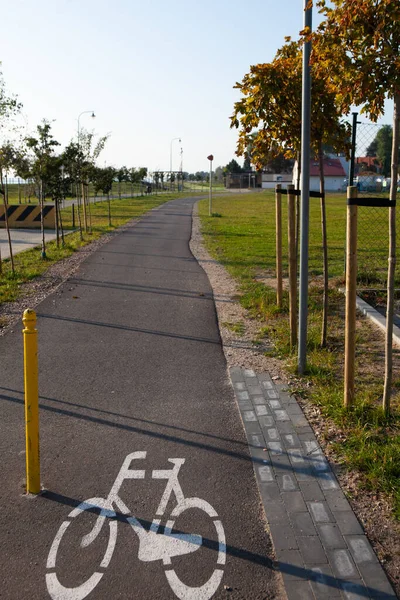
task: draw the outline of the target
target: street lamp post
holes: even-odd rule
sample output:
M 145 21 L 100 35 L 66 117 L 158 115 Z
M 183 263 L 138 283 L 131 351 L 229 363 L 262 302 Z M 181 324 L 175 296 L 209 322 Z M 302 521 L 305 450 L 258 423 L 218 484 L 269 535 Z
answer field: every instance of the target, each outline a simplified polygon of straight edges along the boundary
M 78 119 L 77 137 L 78 153 L 78 171 L 79 179 L 81 174 L 80 171 L 80 159 L 79 155 L 80 147 L 80 117 L 85 114 L 91 114 L 91 118 L 95 118 L 94 111 L 84 111 L 79 114 Z M 86 205 L 84 192 L 83 187 L 83 182 L 81 182 L 82 190 L 83 209 L 84 215 L 84 225 L 86 233 L 88 229 L 87 226 L 87 222 Z M 77 192 L 78 208 L 78 214 L 79 212 L 79 192 Z M 79 184 L 78 187 L 79 189 Z
M 210 166 L 209 183 L 209 216 L 212 216 L 212 167 L 213 155 L 210 155 L 207 157 L 210 162 Z
M 172 149 L 172 145 L 174 141 L 179 140 L 180 144 L 181 142 L 181 138 L 179 137 L 175 137 L 177 138 L 173 138 L 170 143 L 170 191 L 172 188 Z

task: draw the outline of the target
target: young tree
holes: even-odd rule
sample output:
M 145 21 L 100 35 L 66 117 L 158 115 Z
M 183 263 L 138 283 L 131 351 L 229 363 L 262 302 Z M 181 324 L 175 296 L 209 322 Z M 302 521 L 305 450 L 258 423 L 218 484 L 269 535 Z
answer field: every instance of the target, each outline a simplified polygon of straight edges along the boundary
M 237 147 L 237 154 L 242 155 L 246 153 L 248 145 L 252 143 L 252 159 L 257 168 L 261 168 L 272 160 L 282 155 L 286 158 L 295 158 L 300 151 L 301 137 L 302 54 L 302 42 L 286 39 L 286 43 L 277 53 L 272 63 L 254 65 L 242 81 L 234 86 L 241 91 L 243 98 L 234 104 L 234 112 L 231 118 L 231 127 L 239 128 L 239 137 Z M 327 88 L 325 76 L 313 72 L 313 90 L 311 112 L 311 138 L 314 154 L 318 157 L 320 169 L 321 213 L 324 288 L 321 345 L 326 346 L 328 298 L 328 267 L 323 162 L 323 144 L 329 144 L 338 152 L 349 151 L 349 127 L 341 118 L 341 112 L 334 93 Z
M 87 216 L 88 196 L 90 178 L 90 174 L 104 148 L 109 136 L 108 134 L 100 137 L 96 140 L 94 133 L 82 129 L 80 133 L 79 139 L 78 170 L 78 178 L 80 182 L 83 206 L 84 223 L 85 231 L 88 232 L 88 220 Z M 90 204 L 89 206 L 89 219 L 90 217 Z
M 389 125 L 383 125 L 379 130 L 374 139 L 368 147 L 366 151 L 366 156 L 377 157 L 378 160 L 381 166 L 381 173 L 386 177 L 390 177 L 391 167 L 391 156 L 393 141 L 393 128 Z M 400 148 L 398 152 L 399 154 Z
M 44 118 L 42 124 L 37 126 L 37 137 L 29 136 L 26 140 L 27 147 L 32 151 L 33 157 L 31 165 L 32 175 L 36 180 L 39 188 L 39 197 L 41 220 L 42 248 L 42 259 L 46 259 L 46 248 L 44 228 L 44 216 L 43 211 L 47 185 L 50 187 L 50 181 L 53 176 L 54 162 L 54 148 L 60 145 L 54 138 L 51 132 L 51 123 Z
M 8 239 L 12 271 L 14 274 L 14 263 L 11 238 L 8 222 L 8 214 L 7 216 L 8 205 L 7 190 L 4 184 L 4 173 L 7 172 L 12 165 L 15 155 L 13 148 L 10 142 L 6 142 L 2 144 L 0 151 L 1 155 L 0 160 L 0 193 L 3 197 L 5 216 L 5 223 Z M 5 83 L 0 69 L 0 135 L 2 139 L 5 131 L 8 128 L 13 117 L 20 111 L 22 104 L 18 101 L 16 96 L 7 94 Z M 1 263 L 1 255 L 0 257 L 0 265 Z
M 386 98 L 392 99 L 394 104 L 393 119 L 393 132 L 391 162 L 391 179 L 389 217 L 389 253 L 387 285 L 387 322 L 385 348 L 386 361 L 383 400 L 383 410 L 389 414 L 392 382 L 392 361 L 394 298 L 394 280 L 396 260 L 396 200 L 398 169 L 399 130 L 400 108 L 400 67 L 399 59 L 400 37 L 400 3 L 392 0 L 328 0 L 319 0 L 318 5 L 325 18 L 314 37 L 315 58 L 314 62 L 317 70 L 324 75 L 331 90 L 335 93 L 342 110 L 348 112 L 352 104 L 363 105 L 361 112 L 366 114 L 374 121 L 384 113 L 384 103 Z

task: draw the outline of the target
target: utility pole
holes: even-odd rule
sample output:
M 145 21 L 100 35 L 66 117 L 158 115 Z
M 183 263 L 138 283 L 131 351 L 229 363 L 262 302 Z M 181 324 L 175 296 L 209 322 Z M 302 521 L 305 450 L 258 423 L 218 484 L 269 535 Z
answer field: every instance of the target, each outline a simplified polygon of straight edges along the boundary
M 311 41 L 306 41 L 303 45 L 302 101 L 301 159 L 301 190 L 300 239 L 299 314 L 298 374 L 304 374 L 306 367 L 307 341 L 308 301 L 308 272 L 309 250 L 309 208 L 310 142 L 311 100 L 311 80 L 310 65 Z M 304 0 L 304 26 L 311 34 L 312 26 L 312 9 L 309 5 L 309 0 Z

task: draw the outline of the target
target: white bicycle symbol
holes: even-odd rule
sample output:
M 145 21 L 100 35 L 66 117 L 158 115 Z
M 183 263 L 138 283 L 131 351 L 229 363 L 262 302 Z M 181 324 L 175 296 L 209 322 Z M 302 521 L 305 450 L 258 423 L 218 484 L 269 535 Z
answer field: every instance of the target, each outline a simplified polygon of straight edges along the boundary
M 138 557 L 140 561 L 147 562 L 161 560 L 166 568 L 165 574 L 168 582 L 175 595 L 182 600 L 209 600 L 219 587 L 223 574 L 222 566 L 226 564 L 226 542 L 224 528 L 214 508 L 207 502 L 199 498 L 185 498 L 178 480 L 179 471 L 186 460 L 182 458 L 171 458 L 167 460 L 174 465 L 170 470 L 152 470 L 152 479 L 166 479 L 167 483 L 156 513 L 149 530 L 145 529 L 133 515 L 125 518 L 139 538 L 139 548 Z M 104 575 L 104 571 L 96 571 L 84 582 L 76 587 L 65 587 L 59 582 L 56 571 L 56 563 L 57 553 L 64 534 L 75 518 L 87 511 L 99 511 L 99 515 L 91 532 L 83 536 L 79 546 L 83 548 L 88 547 L 98 536 L 103 526 L 107 523 L 109 527 L 109 538 L 106 551 L 100 565 L 101 569 L 106 569 L 110 562 L 116 545 L 118 524 L 113 506 L 123 515 L 130 515 L 130 511 L 118 494 L 125 479 L 145 479 L 145 470 L 133 470 L 129 468 L 133 460 L 145 459 L 147 454 L 144 450 L 130 454 L 126 457 L 107 498 L 92 498 L 83 502 L 71 511 L 67 520 L 62 523 L 51 546 L 48 557 L 46 580 L 48 592 L 53 600 L 83 600 L 93 591 Z M 171 558 L 195 552 L 203 545 L 203 538 L 199 535 L 173 532 L 175 520 L 185 511 L 194 508 L 202 510 L 213 520 L 218 542 L 218 554 L 216 562 L 218 566 L 204 585 L 197 587 L 187 585 L 181 581 L 172 567 Z M 162 517 L 173 492 L 177 501 L 163 532 L 158 533 Z

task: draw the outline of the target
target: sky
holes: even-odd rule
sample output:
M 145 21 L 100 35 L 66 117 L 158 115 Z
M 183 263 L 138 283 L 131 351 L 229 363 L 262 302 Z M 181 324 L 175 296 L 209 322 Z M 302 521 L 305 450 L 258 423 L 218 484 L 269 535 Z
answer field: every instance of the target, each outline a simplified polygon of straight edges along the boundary
M 86 111 L 94 111 L 96 118 L 84 113 L 80 118 L 80 126 L 94 131 L 99 136 L 111 134 L 98 164 L 134 167 L 146 166 L 150 170 L 170 170 L 171 140 L 172 144 L 172 169 L 179 170 L 182 150 L 183 170 L 191 172 L 209 169 L 207 157 L 212 152 L 215 166 L 227 164 L 235 155 L 237 131 L 229 128 L 229 118 L 239 94 L 233 87 L 249 70 L 250 65 L 271 61 L 287 35 L 297 38 L 303 24 L 303 0 L 255 0 L 250 4 L 235 0 L 169 0 L 113 0 L 2 0 L 2 40 L 0 58 L 7 91 L 17 94 L 23 105 L 22 114 L 19 118 L 22 127 L 30 134 L 44 117 L 52 122 L 54 136 L 63 146 L 77 135 L 78 115 Z M 389 108 L 383 122 L 391 122 L 391 113 Z M 319 22 L 319 16 L 314 9 L 314 26 Z

